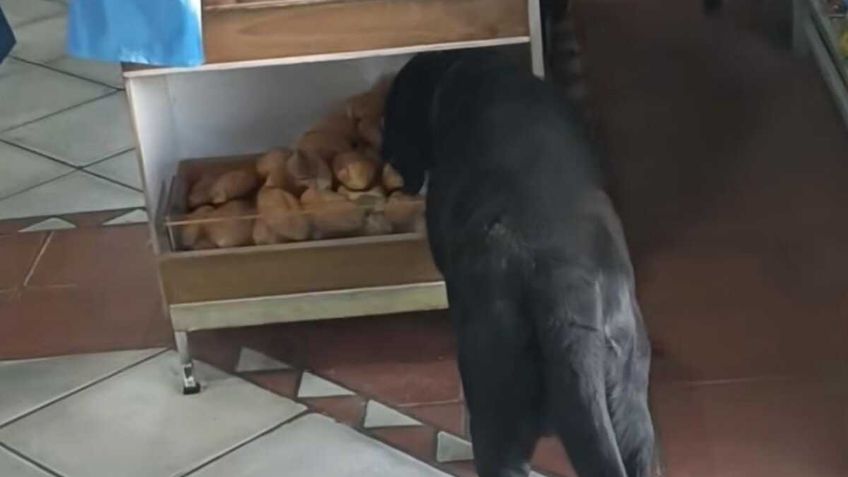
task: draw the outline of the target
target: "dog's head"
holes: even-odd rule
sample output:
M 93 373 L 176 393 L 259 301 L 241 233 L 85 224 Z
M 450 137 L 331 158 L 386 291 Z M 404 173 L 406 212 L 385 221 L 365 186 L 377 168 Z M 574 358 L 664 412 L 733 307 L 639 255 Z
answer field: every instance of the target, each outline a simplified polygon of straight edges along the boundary
M 447 53 L 425 53 L 417 55 L 406 64 L 396 76 L 387 97 L 384 116 L 384 134 L 382 152 L 382 160 L 392 165 L 404 178 L 406 193 L 418 193 L 424 183 L 428 170 L 433 166 L 432 125 L 434 102 L 439 82 L 445 72 L 456 59 L 454 55 Z

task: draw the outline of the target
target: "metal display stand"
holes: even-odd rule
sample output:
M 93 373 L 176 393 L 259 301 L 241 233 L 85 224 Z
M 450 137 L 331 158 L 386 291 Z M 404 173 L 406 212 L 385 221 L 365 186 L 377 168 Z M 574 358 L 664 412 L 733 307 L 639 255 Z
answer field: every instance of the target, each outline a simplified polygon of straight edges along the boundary
M 447 308 L 445 287 L 430 260 L 425 238 L 408 234 L 201 251 L 174 251 L 164 226 L 171 184 L 181 159 L 250 154 L 291 143 L 340 100 L 367 89 L 384 74 L 397 71 L 414 53 L 435 50 L 491 47 L 528 48 L 531 69 L 540 77 L 545 73 L 539 0 L 364 0 L 303 5 L 267 0 L 240 9 L 207 7 L 204 13 L 204 38 L 208 63 L 196 68 L 125 68 L 124 77 L 137 142 L 147 207 L 151 215 L 150 228 L 166 310 L 172 322 L 182 371 L 182 389 L 187 395 L 201 390 L 194 373 L 187 333 L 198 330 L 440 309 Z

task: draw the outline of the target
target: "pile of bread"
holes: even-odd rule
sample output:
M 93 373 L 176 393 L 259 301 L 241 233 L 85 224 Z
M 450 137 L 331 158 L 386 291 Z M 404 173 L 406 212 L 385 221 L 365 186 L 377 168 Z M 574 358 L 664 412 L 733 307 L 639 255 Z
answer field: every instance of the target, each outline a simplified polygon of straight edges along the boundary
M 179 225 L 181 246 L 190 250 L 273 244 L 317 239 L 423 231 L 423 198 L 402 192 L 403 178 L 390 166 L 381 164 L 379 154 L 382 141 L 381 120 L 388 83 L 383 81 L 372 89 L 349 99 L 344 106 L 327 116 L 299 138 L 293 149 L 274 149 L 241 167 L 221 173 L 205 173 L 189 187 L 186 203 L 189 210 L 183 225 Z

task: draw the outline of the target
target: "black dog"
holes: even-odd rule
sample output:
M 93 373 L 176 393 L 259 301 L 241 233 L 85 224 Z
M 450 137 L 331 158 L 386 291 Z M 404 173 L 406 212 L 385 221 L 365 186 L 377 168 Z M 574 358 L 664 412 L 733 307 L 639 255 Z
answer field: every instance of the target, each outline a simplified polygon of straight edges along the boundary
M 654 451 L 654 433 L 647 402 L 650 348 L 635 297 L 633 274 L 619 220 L 603 188 L 597 159 L 578 124 L 577 115 L 552 87 L 492 52 L 475 51 L 420 54 L 411 60 L 398 75 L 387 98 L 383 157 L 402 173 L 408 191 L 418 192 L 428 174 L 427 223 L 433 258 L 446 279 L 451 314 L 458 339 L 459 365 L 469 409 L 476 466 L 481 477 L 528 476 L 528 461 L 541 434 L 551 429 L 561 438 L 580 477 L 638 477 L 650 475 Z

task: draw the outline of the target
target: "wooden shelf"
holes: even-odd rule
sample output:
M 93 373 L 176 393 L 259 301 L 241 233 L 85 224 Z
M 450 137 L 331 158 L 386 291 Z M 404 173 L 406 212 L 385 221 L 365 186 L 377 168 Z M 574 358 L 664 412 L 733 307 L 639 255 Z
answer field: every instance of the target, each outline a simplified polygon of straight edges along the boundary
M 230 5 L 204 10 L 204 41 L 206 64 L 196 68 L 160 68 L 125 66 L 125 77 L 134 77 L 209 70 L 216 70 L 361 58 L 447 49 L 497 46 L 530 42 L 527 0 L 349 0 L 291 5 L 273 1 Z

